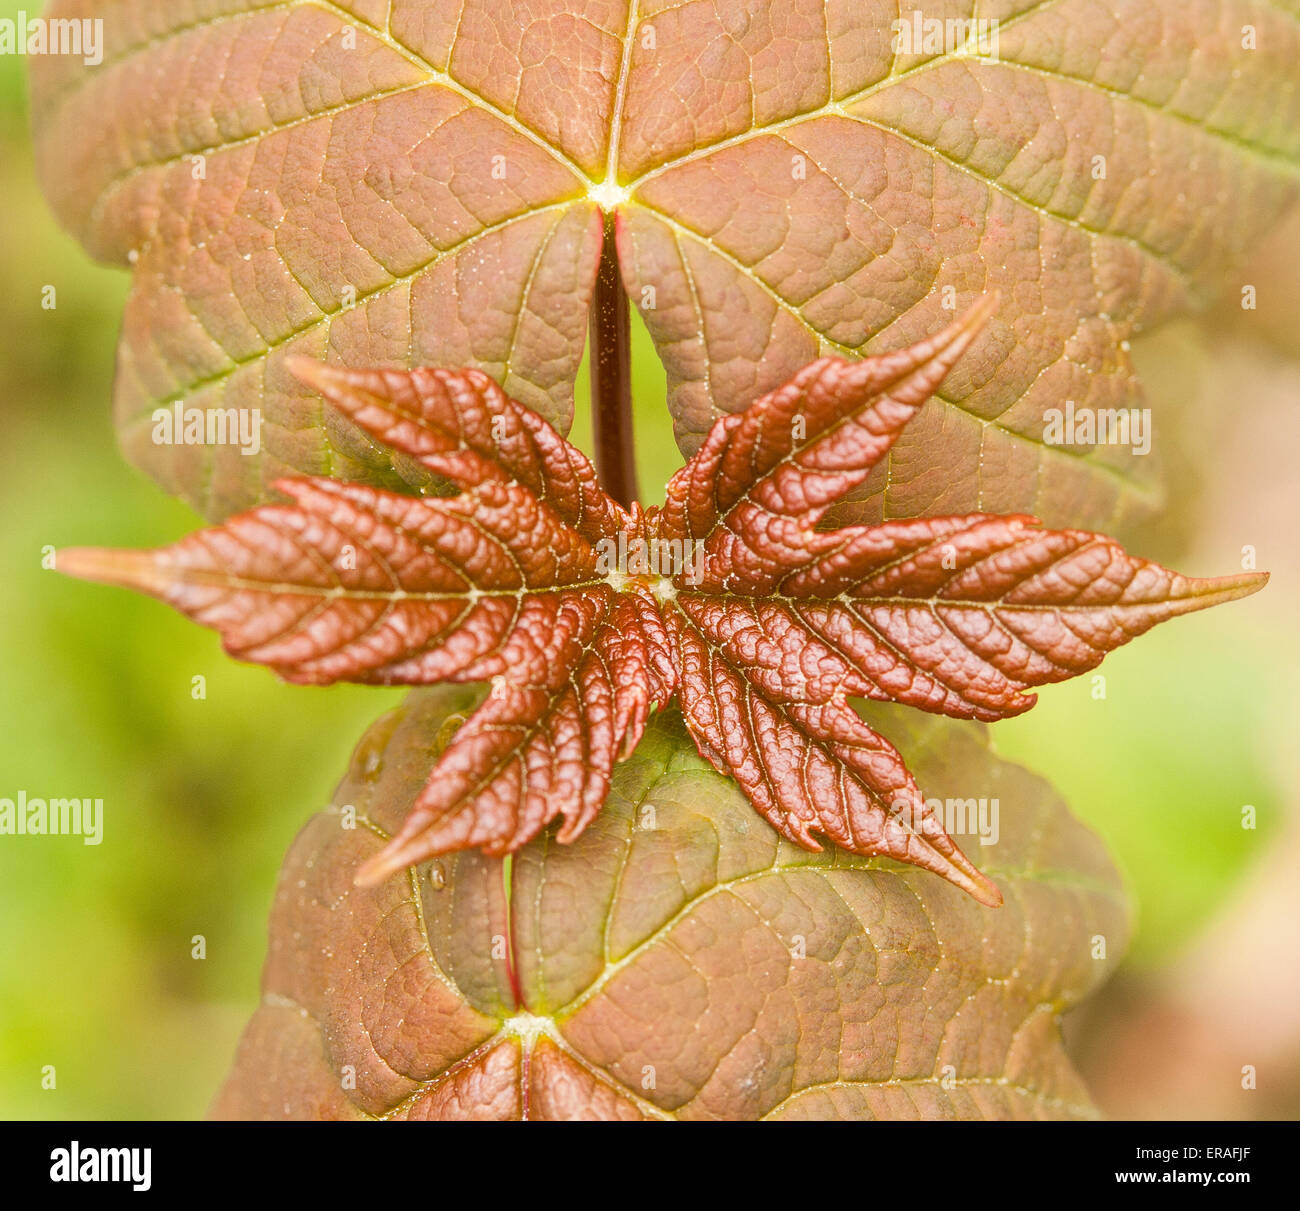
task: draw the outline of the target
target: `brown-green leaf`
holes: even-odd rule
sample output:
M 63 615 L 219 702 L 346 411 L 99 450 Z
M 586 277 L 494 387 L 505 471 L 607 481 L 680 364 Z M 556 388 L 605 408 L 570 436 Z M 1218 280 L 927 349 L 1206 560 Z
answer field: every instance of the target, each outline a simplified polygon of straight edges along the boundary
M 991 755 L 977 726 L 898 712 L 887 724 L 931 794 L 985 802 L 983 863 L 1005 891 L 1006 907 L 994 914 L 925 871 L 836 851 L 813 855 L 790 844 L 754 815 L 740 791 L 698 757 L 675 712 L 656 715 L 635 755 L 616 770 L 606 808 L 572 846 L 556 846 L 542 835 L 507 863 L 472 851 L 442 857 L 376 887 L 355 888 L 352 873 L 383 846 L 476 695 L 465 689 L 418 690 L 364 738 L 330 809 L 307 824 L 288 857 L 277 894 L 261 1005 L 246 1032 L 232 1073 L 212 1110 L 217 1117 L 600 1118 L 1088 1117 L 1094 1111 L 1061 1046 L 1057 1016 L 1096 988 L 1124 949 L 1129 924 L 1118 877 L 1102 847 L 1040 779 Z
M 446 0 L 174 3 L 170 0 L 56 0 L 52 15 L 103 17 L 106 59 L 94 69 L 67 55 L 31 61 L 40 176 L 59 215 L 98 257 L 135 265 L 118 364 L 115 411 L 128 456 L 212 516 L 266 499 L 270 482 L 291 470 L 396 486 L 425 480 L 324 410 L 285 369 L 287 354 L 358 365 L 477 365 L 566 432 L 606 213 L 616 214 L 623 277 L 666 362 L 679 442 L 691 453 L 719 414 L 740 408 L 822 353 L 857 354 L 914 343 L 983 291 L 1002 291 L 1000 316 L 870 484 L 855 519 L 982 511 L 1034 513 L 1046 522 L 1115 530 L 1154 498 L 1148 460 L 1124 447 L 1045 445 L 1043 412 L 1068 400 L 1095 410 L 1138 403 L 1126 340 L 1208 294 L 1293 196 L 1300 141 L 1300 94 L 1292 85 L 1300 39 L 1297 0 L 985 0 L 977 15 L 998 22 L 997 62 L 983 62 L 969 38 L 938 53 L 893 53 L 894 0 L 722 0 L 674 5 L 640 0 Z M 154 443 L 154 411 L 177 404 L 260 415 L 260 448 Z M 971 17 L 973 3 L 923 5 L 929 18 Z

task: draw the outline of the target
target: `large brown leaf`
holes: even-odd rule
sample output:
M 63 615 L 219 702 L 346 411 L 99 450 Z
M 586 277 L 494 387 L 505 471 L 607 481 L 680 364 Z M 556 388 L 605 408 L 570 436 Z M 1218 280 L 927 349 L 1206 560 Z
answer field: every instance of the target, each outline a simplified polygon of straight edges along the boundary
M 634 756 L 618 768 L 604 812 L 572 847 L 537 839 L 507 863 L 474 852 L 439 858 L 375 888 L 354 887 L 354 870 L 383 847 L 474 695 L 456 690 L 418 690 L 364 738 L 331 808 L 308 823 L 287 857 L 275 903 L 262 998 L 213 1113 L 219 1117 L 330 1118 L 998 1118 L 1087 1116 L 1093 1109 L 1061 1046 L 1057 1018 L 1104 979 L 1124 948 L 1129 923 L 1117 875 L 1098 840 L 1072 817 L 1045 782 L 991 755 L 977 725 L 899 715 L 888 724 L 924 780 L 942 794 L 995 800 L 999 836 L 986 850 L 1008 902 L 992 915 L 949 884 L 888 860 L 798 850 L 754 816 L 737 787 L 699 759 L 675 711 L 656 716 Z
M 245 0 L 57 0 L 54 15 L 103 17 L 107 57 L 96 69 L 69 55 L 31 61 L 38 167 L 58 214 L 98 257 L 135 265 L 118 364 L 115 410 L 128 456 L 212 516 L 258 502 L 285 471 L 308 471 L 394 487 L 426 479 L 322 408 L 284 368 L 292 352 L 354 365 L 477 365 L 566 432 L 601 239 L 601 211 L 616 213 L 622 274 L 668 366 L 678 437 L 689 454 L 721 412 L 735 411 L 815 357 L 902 346 L 941 326 L 942 308 L 1000 288 L 1006 305 L 971 357 L 865 487 L 857 519 L 978 511 L 1033 512 L 1048 522 L 1114 529 L 1153 498 L 1146 460 L 1124 448 L 1045 446 L 1042 412 L 1070 397 L 1081 407 L 1132 406 L 1139 398 L 1124 342 L 1212 289 L 1292 196 L 1300 137 L 1300 93 L 1291 86 L 1300 43 L 1297 0 L 984 0 L 978 16 L 999 21 L 998 62 L 983 62 L 968 42 L 940 54 L 893 55 L 894 0 L 714 0 L 675 4 L 643 0 L 314 0 L 295 4 Z M 263 410 L 262 450 L 152 444 L 152 410 L 182 400 L 191 406 Z M 925 17 L 971 16 L 974 4 L 935 0 Z

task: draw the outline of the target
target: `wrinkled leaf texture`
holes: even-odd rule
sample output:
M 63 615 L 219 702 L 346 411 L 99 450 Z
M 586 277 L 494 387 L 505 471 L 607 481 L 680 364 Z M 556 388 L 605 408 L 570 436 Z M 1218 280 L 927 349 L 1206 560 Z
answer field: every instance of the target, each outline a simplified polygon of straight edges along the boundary
M 678 4 L 661 0 L 56 0 L 50 15 L 103 18 L 105 62 L 91 69 L 70 55 L 30 61 L 39 172 L 58 215 L 97 257 L 134 266 L 115 379 L 116 418 L 128 457 L 214 518 L 268 498 L 273 480 L 296 470 L 398 489 L 427 482 L 425 468 L 376 445 L 321 404 L 286 368 L 293 353 L 353 366 L 475 365 L 566 432 L 606 213 L 615 215 L 622 276 L 666 363 L 678 440 L 692 454 L 719 414 L 737 411 L 817 357 L 901 347 L 942 326 L 947 292 L 960 310 L 979 293 L 1001 291 L 1005 306 L 973 354 L 862 489 L 851 519 L 1009 511 L 1116 532 L 1156 499 L 1149 460 L 1120 447 L 1045 446 L 1042 413 L 1068 399 L 1091 409 L 1140 404 L 1126 341 L 1216 290 L 1293 195 L 1300 140 L 1300 6 L 1283 0 L 981 0 L 978 17 L 999 20 L 998 62 L 983 62 L 967 44 L 941 54 L 893 55 L 894 0 L 714 0 Z M 177 401 L 203 407 L 262 409 L 262 451 L 152 443 L 152 410 Z M 929 18 L 971 17 L 974 3 L 940 0 L 920 6 Z
M 1193 580 L 1129 555 L 1113 540 L 1081 530 L 1041 530 L 1032 517 L 977 514 L 818 530 L 828 508 L 870 474 L 977 334 L 996 302 L 988 298 L 941 332 L 911 348 L 854 362 L 822 358 L 742 412 L 719 420 L 699 451 L 669 483 L 663 509 L 625 511 L 600 490 L 591 463 L 544 422 L 478 372 L 337 370 L 306 362 L 297 369 L 367 432 L 460 486 L 455 498 L 409 497 L 326 479 L 280 481 L 292 504 L 262 506 L 158 551 L 62 550 L 60 570 L 147 591 L 222 634 L 227 650 L 302 683 L 492 681 L 491 693 L 444 753 L 399 833 L 358 875 L 374 883 L 434 854 L 478 846 L 493 856 L 515 851 L 559 816 L 558 842 L 571 843 L 602 810 L 615 764 L 634 750 L 650 713 L 676 699 L 701 754 L 736 779 L 755 808 L 787 839 L 815 851 L 824 839 L 859 855 L 883 854 L 927 868 L 995 907 L 1002 895 L 954 843 L 895 748 L 854 713 L 851 695 L 904 704 L 961 719 L 998 720 L 1031 707 L 1030 689 L 1094 668 L 1106 653 L 1165 619 L 1256 592 L 1264 574 Z

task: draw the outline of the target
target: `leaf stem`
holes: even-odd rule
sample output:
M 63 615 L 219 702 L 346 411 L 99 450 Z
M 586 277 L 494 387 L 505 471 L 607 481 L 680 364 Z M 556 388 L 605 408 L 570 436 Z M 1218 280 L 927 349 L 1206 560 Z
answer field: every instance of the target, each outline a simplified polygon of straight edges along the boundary
M 613 214 L 606 214 L 602 252 L 590 317 L 590 384 L 595 463 L 602 487 L 611 497 L 626 508 L 638 497 L 633 441 L 631 394 L 630 315 L 629 302 L 618 267 Z

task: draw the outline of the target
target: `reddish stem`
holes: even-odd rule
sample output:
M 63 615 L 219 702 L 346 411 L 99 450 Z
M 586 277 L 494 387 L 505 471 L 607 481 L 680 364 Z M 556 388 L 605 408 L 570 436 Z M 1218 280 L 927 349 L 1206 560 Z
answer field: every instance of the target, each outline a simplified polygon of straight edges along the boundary
M 603 489 L 626 508 L 638 497 L 634 452 L 631 395 L 630 317 L 629 302 L 619 270 L 615 240 L 614 216 L 606 215 L 602 253 L 590 318 L 590 381 L 595 463 Z

